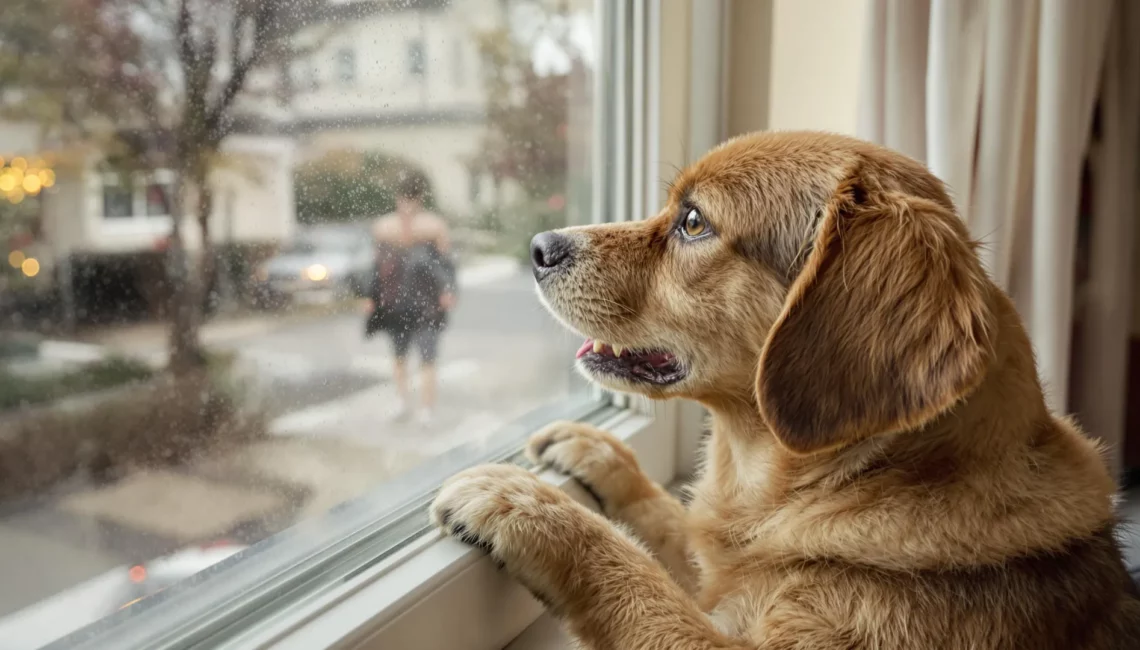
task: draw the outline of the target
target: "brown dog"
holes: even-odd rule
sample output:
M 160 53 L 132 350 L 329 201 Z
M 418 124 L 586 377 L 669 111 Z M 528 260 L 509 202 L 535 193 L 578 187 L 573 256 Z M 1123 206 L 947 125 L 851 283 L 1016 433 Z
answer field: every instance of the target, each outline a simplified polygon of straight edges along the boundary
M 778 648 L 827 649 L 1140 649 L 1140 608 L 1113 537 L 1115 487 L 1094 443 L 1046 409 L 1027 335 L 1008 297 L 987 278 L 943 185 L 925 167 L 899 154 L 846 137 L 807 133 L 755 134 L 725 143 L 678 176 L 662 213 L 646 221 L 567 229 L 535 237 L 535 272 L 544 301 L 568 326 L 591 337 L 578 356 L 582 371 L 606 386 L 659 398 L 688 397 L 707 405 L 714 421 L 704 468 L 688 511 L 642 474 L 630 450 L 606 433 L 574 423 L 557 423 L 530 441 L 533 458 L 571 474 L 598 495 L 610 523 L 522 469 L 505 466 L 476 467 L 447 482 L 432 510 L 446 531 L 483 547 L 562 618 L 587 647 L 598 649 Z

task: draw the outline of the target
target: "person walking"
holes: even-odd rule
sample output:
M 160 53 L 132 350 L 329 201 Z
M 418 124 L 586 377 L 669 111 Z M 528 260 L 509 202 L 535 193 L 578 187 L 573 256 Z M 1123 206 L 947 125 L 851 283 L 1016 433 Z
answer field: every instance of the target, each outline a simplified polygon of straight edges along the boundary
M 425 209 L 424 201 L 429 189 L 427 176 L 418 171 L 409 171 L 398 182 L 395 212 L 379 217 L 373 224 L 372 233 L 376 246 L 376 265 L 372 283 L 370 313 L 366 328 L 367 337 L 382 330 L 391 337 L 395 357 L 393 375 L 400 401 L 395 418 L 403 421 L 415 414 L 422 425 L 430 424 L 436 407 L 437 385 L 436 364 L 439 340 L 447 324 L 448 314 L 455 304 L 455 269 L 451 259 L 450 235 L 443 219 Z M 408 359 L 413 344 L 419 351 L 421 382 L 420 409 L 417 415 L 412 399 Z

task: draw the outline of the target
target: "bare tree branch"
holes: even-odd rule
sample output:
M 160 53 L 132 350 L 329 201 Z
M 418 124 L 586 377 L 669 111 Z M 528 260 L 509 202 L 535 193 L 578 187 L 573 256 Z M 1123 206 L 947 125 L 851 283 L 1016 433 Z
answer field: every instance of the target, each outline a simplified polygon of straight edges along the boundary
M 179 45 L 179 56 L 181 67 L 185 70 L 190 69 L 194 61 L 196 55 L 190 26 L 191 20 L 190 9 L 188 4 L 190 0 L 179 0 L 179 7 L 178 16 L 176 24 L 176 39 Z
M 209 112 L 206 122 L 210 134 L 217 134 L 225 115 L 244 86 L 246 78 L 251 70 L 260 64 L 265 53 L 269 48 L 271 37 L 271 25 L 274 3 L 264 2 L 259 4 L 256 12 L 252 18 L 253 24 L 250 51 L 245 59 L 241 60 L 241 35 L 243 24 L 241 10 L 235 10 L 231 46 L 233 50 L 231 59 L 234 63 L 230 76 L 219 97 L 216 106 Z

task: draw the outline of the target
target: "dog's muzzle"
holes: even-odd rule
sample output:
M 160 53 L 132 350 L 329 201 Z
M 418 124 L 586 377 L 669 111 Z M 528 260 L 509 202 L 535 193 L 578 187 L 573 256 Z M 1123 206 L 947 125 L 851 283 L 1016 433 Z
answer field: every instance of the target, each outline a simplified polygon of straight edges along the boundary
M 570 267 L 573 263 L 575 251 L 574 242 L 567 236 L 554 231 L 548 231 L 537 234 L 531 241 L 530 252 L 534 276 L 536 280 L 540 281 Z

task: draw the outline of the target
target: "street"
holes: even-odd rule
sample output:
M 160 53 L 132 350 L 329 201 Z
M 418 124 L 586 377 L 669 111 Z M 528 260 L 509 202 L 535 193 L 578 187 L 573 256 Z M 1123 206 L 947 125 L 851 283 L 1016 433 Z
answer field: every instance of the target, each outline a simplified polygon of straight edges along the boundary
M 273 315 L 217 327 L 204 337 L 213 348 L 230 349 L 256 378 L 245 387 L 274 415 L 267 439 L 197 459 L 187 465 L 137 472 L 106 486 L 71 485 L 37 502 L 13 505 L 0 512 L 0 571 L 5 589 L 0 590 L 0 617 L 117 567 L 146 560 L 192 545 L 224 539 L 237 544 L 250 544 L 305 517 L 316 515 L 464 442 L 478 441 L 525 413 L 565 395 L 580 383 L 572 378 L 571 361 L 579 341 L 548 316 L 536 299 L 530 274 L 513 267 L 467 277 L 440 350 L 438 408 L 430 425 L 391 422 L 397 399 L 391 380 L 391 352 L 387 339 L 363 340 L 363 314 L 349 313 L 291 318 Z M 163 341 L 135 334 L 107 344 L 140 356 L 159 351 Z

